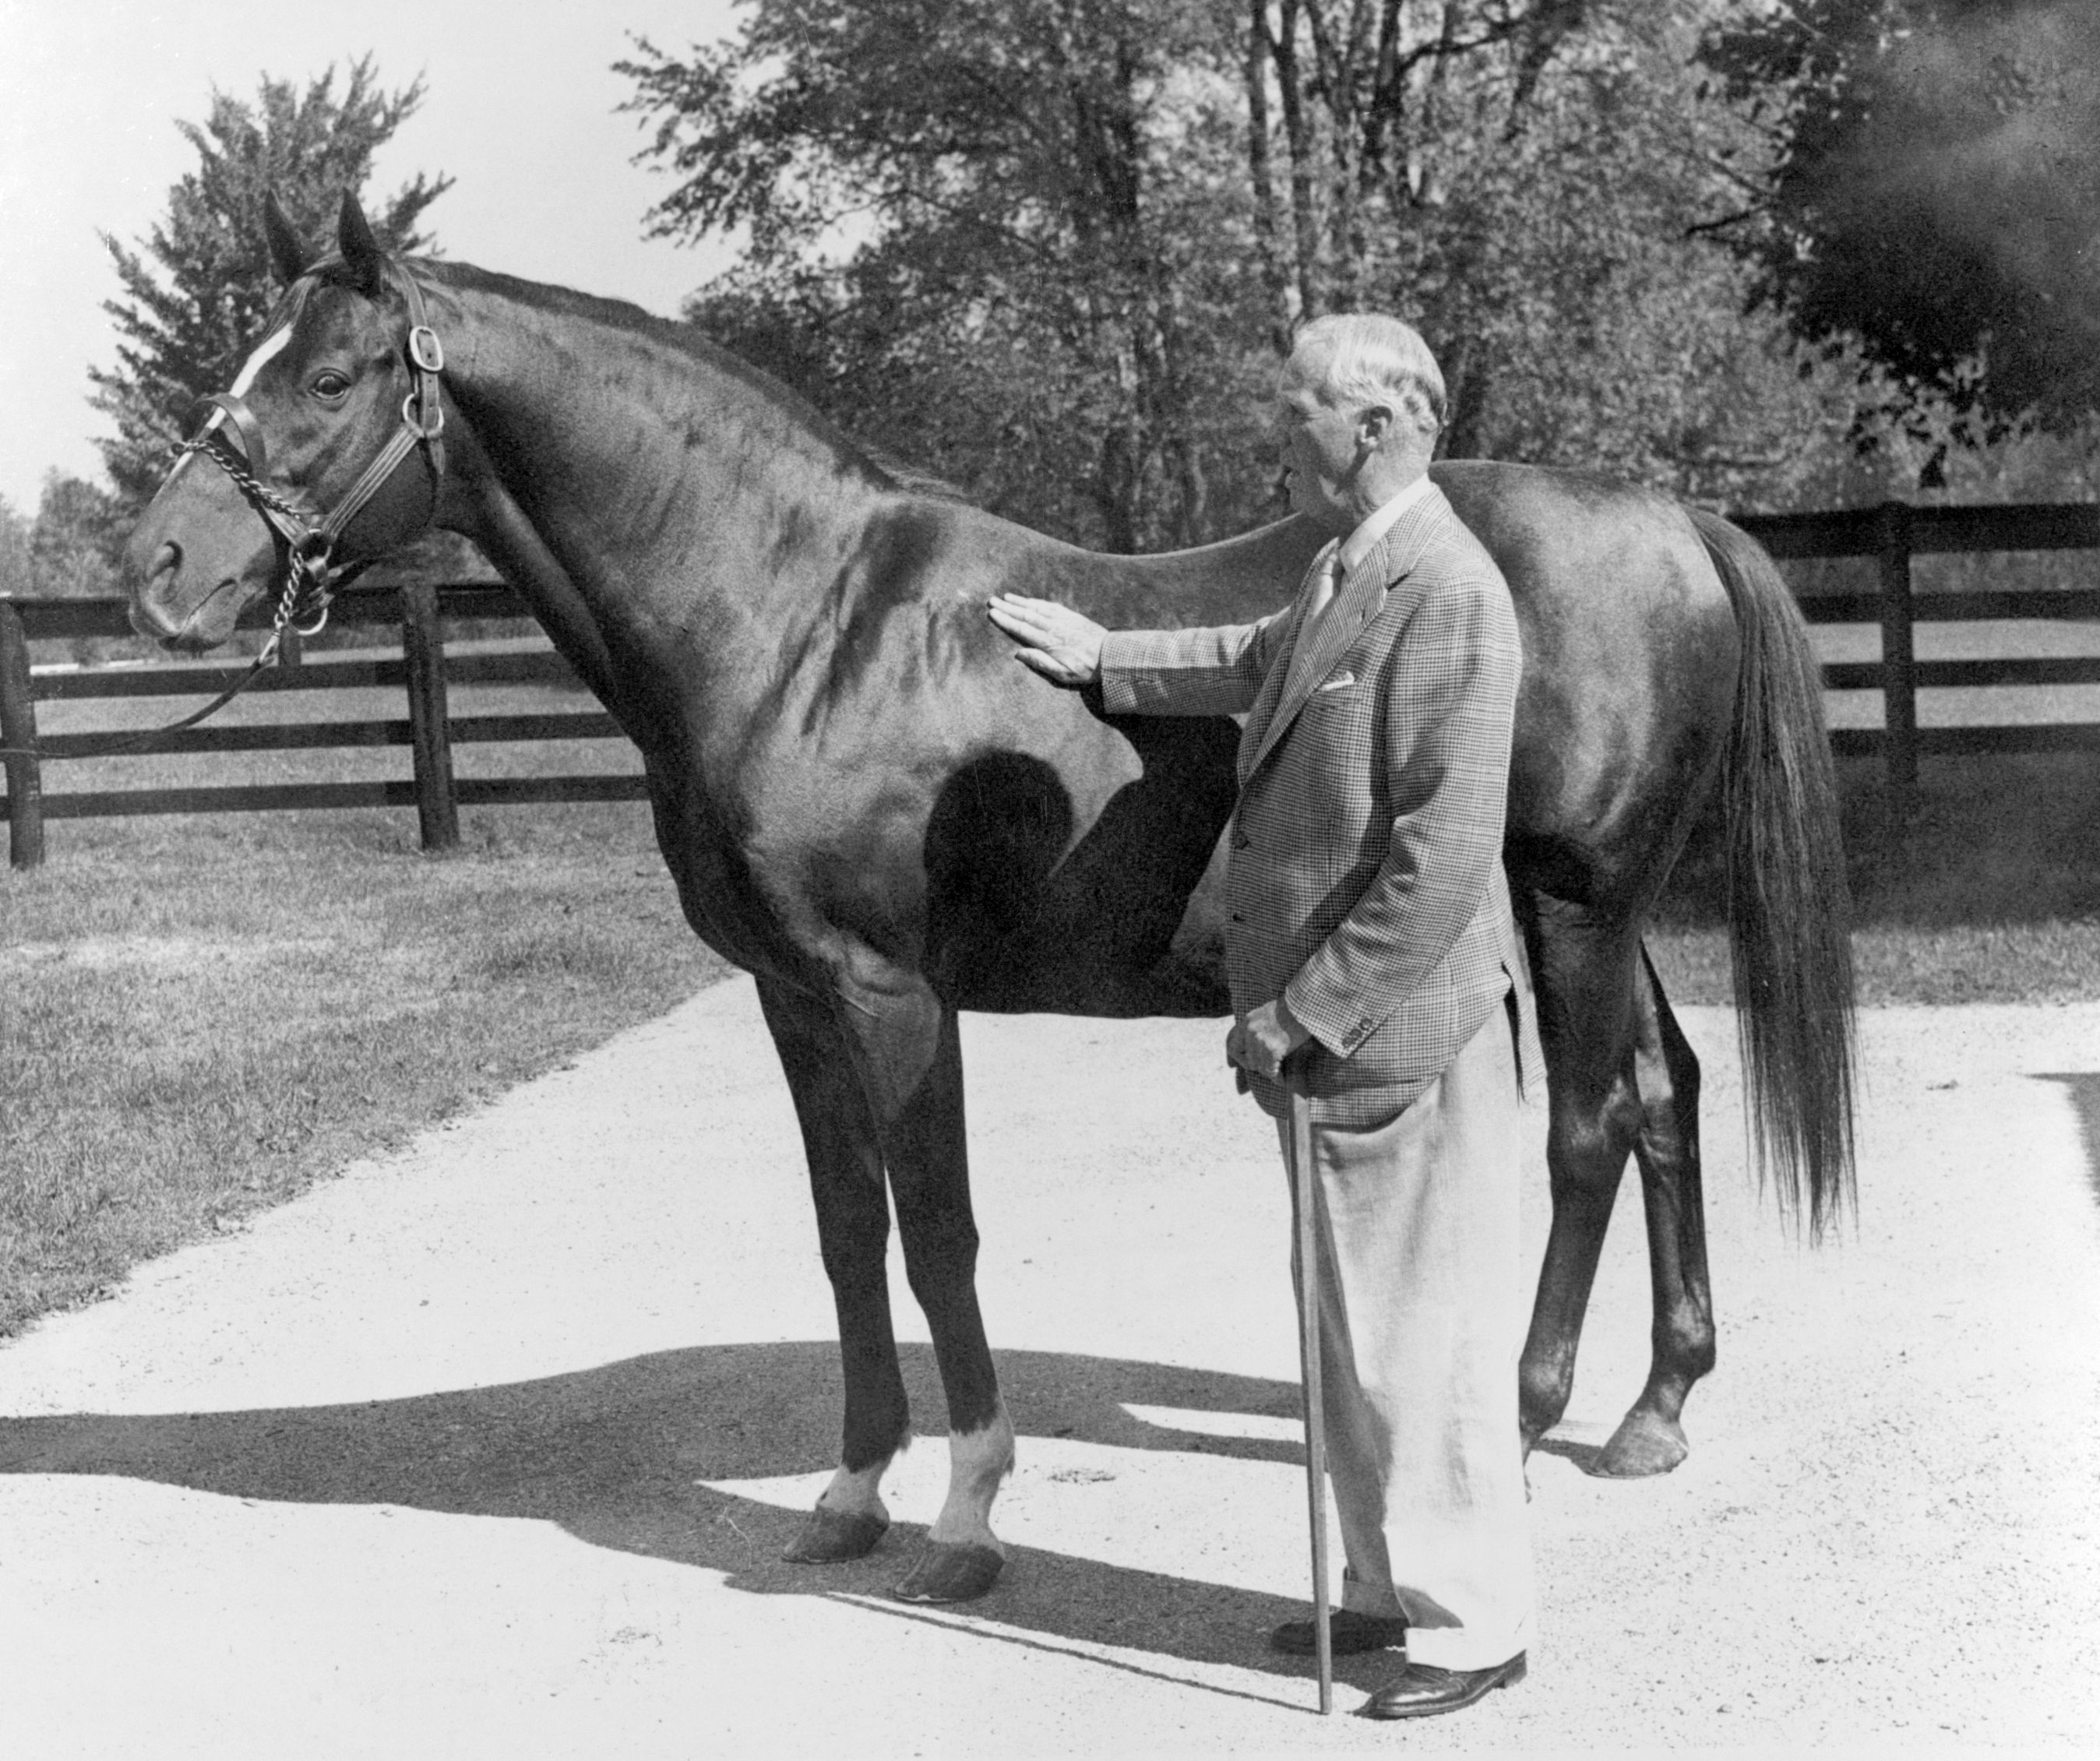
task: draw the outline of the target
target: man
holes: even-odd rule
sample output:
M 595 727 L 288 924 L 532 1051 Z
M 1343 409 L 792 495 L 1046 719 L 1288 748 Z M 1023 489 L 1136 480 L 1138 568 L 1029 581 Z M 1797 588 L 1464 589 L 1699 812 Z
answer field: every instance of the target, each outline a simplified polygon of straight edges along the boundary
M 1418 335 L 1394 319 L 1356 313 L 1304 326 L 1278 382 L 1280 445 L 1292 507 L 1331 535 L 1290 605 L 1253 625 L 1115 633 L 1056 603 L 1003 595 L 987 608 L 1027 665 L 1061 686 L 1099 682 L 1108 713 L 1246 715 L 1229 850 L 1227 956 L 1236 1017 L 1227 1051 L 1287 1139 L 1286 1060 L 1313 1100 L 1326 1428 L 1347 1564 L 1332 1635 L 1338 1653 L 1406 1645 L 1403 1666 L 1362 1708 L 1371 1717 L 1414 1717 L 1455 1710 L 1523 1678 L 1533 1597 L 1516 1397 L 1521 1309 L 1517 1209 L 1524 965 L 1500 858 L 1520 647 L 1507 585 L 1426 474 L 1445 405 L 1440 373 Z M 1279 1649 L 1310 1653 L 1312 1622 L 1286 1622 L 1272 1637 Z

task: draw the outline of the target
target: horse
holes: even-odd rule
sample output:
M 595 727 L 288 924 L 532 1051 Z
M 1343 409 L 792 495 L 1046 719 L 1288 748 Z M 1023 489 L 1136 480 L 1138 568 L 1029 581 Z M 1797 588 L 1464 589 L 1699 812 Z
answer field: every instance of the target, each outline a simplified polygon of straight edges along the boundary
M 1230 719 L 1118 718 L 1020 668 L 983 608 L 1001 590 L 1065 602 L 1105 625 L 1237 622 L 1273 608 L 1299 581 L 1321 536 L 1294 518 L 1196 550 L 1141 557 L 1092 554 L 1008 523 L 864 448 L 780 385 L 684 327 L 622 304 L 444 261 L 390 258 L 346 197 L 331 254 L 316 258 L 271 204 L 266 225 L 285 289 L 254 355 L 140 517 L 127 552 L 134 626 L 178 651 L 223 642 L 245 603 L 282 585 L 280 618 L 302 615 L 338 576 L 437 523 L 474 541 L 642 752 L 657 838 L 692 929 L 752 976 L 797 1113 L 838 1327 L 845 1389 L 840 1463 L 785 1556 L 812 1565 L 866 1556 L 889 1525 L 879 1482 L 911 1432 L 884 1268 L 893 1201 L 910 1287 L 929 1323 L 951 1422 L 946 1498 L 893 1593 L 910 1601 L 964 1601 L 990 1588 L 1006 1557 L 990 1516 L 1015 1444 L 977 1300 L 958 1013 L 1224 1015 L 1215 854 L 1236 798 Z M 1524 645 L 1505 854 L 1535 978 L 1547 1075 L 1551 1229 L 1519 1375 L 1526 1449 L 1561 1418 L 1607 1220 L 1630 1154 L 1642 1176 L 1654 1311 L 1649 1377 L 1592 1470 L 1624 1476 L 1666 1471 L 1684 1456 L 1683 1402 L 1715 1359 L 1696 1135 L 1699 1068 L 1641 939 L 1666 875 L 1710 802 L 1723 822 L 1739 1018 L 1757 1147 L 1785 1212 L 1820 1227 L 1850 1201 L 1852 1016 L 1842 863 L 1817 673 L 1798 613 L 1770 559 L 1736 527 L 1652 492 L 1586 474 L 1478 461 L 1436 465 L 1433 477 L 1508 579 Z

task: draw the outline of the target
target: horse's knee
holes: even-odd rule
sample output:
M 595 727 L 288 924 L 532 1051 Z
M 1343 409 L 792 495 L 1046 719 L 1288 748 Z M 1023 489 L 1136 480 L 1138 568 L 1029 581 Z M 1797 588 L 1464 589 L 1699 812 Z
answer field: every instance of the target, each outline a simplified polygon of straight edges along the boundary
M 1643 1123 L 1641 1101 L 1629 1084 L 1614 1084 L 1603 1097 L 1586 1102 L 1556 1101 L 1551 1111 L 1547 1138 L 1548 1162 L 1554 1199 L 1585 1196 L 1609 1202 Z

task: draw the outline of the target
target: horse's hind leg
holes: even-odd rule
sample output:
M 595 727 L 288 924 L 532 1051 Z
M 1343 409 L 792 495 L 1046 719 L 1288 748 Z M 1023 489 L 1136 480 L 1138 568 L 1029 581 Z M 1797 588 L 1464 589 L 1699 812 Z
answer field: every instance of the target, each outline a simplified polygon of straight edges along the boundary
M 1635 1065 L 1635 961 L 1639 942 L 1627 925 L 1583 923 L 1565 908 L 1542 901 L 1531 941 L 1549 1091 L 1548 1161 L 1552 1211 L 1549 1236 L 1520 1370 L 1520 1422 L 1527 1451 L 1563 1416 L 1570 1397 L 1581 1331 L 1617 1192 L 1642 1123 Z
M 908 1407 L 896 1353 L 887 1286 L 886 1256 L 889 1219 L 878 1130 L 845 1036 L 838 1031 L 830 1009 L 761 978 L 760 998 L 793 1096 L 807 1155 L 824 1265 L 835 1295 L 845 1388 L 844 1434 L 840 1467 L 808 1521 L 783 1556 L 793 1562 L 830 1563 L 862 1556 L 879 1543 L 889 1520 L 879 1494 L 880 1478 L 909 1436 Z
M 1668 1471 L 1682 1460 L 1688 1450 L 1681 1424 L 1682 1408 L 1693 1384 L 1714 1367 L 1715 1338 L 1705 1245 L 1697 1123 L 1700 1076 L 1697 1059 L 1680 1029 L 1644 950 L 1636 1010 L 1636 1070 L 1643 1122 L 1634 1149 L 1642 1174 L 1653 1308 L 1651 1372 L 1640 1397 L 1623 1419 L 1595 1466 L 1598 1473 L 1630 1477 Z

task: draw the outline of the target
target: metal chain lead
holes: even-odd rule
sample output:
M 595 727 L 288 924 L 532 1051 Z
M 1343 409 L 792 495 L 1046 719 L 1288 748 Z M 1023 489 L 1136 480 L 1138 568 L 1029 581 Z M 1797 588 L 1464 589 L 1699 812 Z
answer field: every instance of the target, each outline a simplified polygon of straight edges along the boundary
M 268 641 L 258 660 L 266 665 L 273 656 L 288 626 L 305 638 L 317 635 L 325 626 L 333 596 L 325 573 L 329 541 L 308 547 L 285 533 L 290 562 Z M 172 449 L 178 459 L 192 452 L 204 452 L 253 502 L 279 515 L 291 526 L 311 531 L 305 512 L 255 475 L 231 448 L 217 444 L 215 435 L 208 431 L 190 440 L 174 444 Z M 297 624 L 297 617 L 315 616 L 311 625 Z

